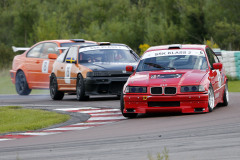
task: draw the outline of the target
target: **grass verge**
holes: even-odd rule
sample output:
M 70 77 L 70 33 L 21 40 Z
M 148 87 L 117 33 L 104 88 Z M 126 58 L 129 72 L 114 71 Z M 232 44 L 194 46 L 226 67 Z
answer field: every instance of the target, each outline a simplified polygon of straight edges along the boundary
M 70 116 L 53 112 L 46 111 L 42 110 L 32 109 L 25 109 L 21 107 L 17 106 L 7 106 L 5 107 L 0 107 L 0 133 L 16 132 L 23 131 L 35 130 L 47 127 L 64 122 L 70 119 Z
M 230 92 L 240 92 L 240 80 L 231 80 L 233 81 L 228 81 L 228 87 Z

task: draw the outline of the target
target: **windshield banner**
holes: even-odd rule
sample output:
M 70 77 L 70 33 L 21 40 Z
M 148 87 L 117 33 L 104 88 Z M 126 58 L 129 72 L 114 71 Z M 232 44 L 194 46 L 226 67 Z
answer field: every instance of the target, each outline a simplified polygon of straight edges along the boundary
M 83 52 L 93 50 L 110 49 L 117 49 L 124 50 L 128 50 L 130 49 L 124 46 L 112 46 L 108 45 L 110 46 L 94 46 L 81 48 L 80 47 L 79 52 Z
M 199 50 L 160 50 L 156 51 L 153 51 L 147 52 L 143 55 L 142 59 L 150 58 L 155 57 L 165 56 L 180 55 L 192 55 L 201 56 L 205 56 L 203 51 Z

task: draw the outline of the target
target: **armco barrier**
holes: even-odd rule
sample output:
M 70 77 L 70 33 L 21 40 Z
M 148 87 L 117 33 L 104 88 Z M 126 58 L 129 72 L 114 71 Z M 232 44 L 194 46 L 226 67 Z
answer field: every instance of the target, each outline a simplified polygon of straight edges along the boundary
M 219 57 L 220 60 L 223 64 L 223 66 L 226 72 L 227 76 L 231 77 L 232 78 L 240 79 L 240 51 L 221 51 L 222 57 Z

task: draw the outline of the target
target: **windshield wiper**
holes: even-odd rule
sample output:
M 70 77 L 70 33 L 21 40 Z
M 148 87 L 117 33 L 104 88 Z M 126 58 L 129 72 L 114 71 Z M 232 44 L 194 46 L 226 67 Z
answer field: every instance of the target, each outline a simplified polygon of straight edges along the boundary
M 176 70 L 176 68 L 170 67 L 164 67 L 158 64 L 152 63 L 145 63 L 147 62 L 143 63 L 146 64 L 150 66 L 152 66 L 156 68 L 165 69 L 171 69 Z

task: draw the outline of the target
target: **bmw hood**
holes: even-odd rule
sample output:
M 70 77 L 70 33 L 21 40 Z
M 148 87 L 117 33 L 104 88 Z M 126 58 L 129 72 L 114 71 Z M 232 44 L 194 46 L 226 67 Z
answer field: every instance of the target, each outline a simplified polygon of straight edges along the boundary
M 161 71 L 153 71 L 137 72 L 130 77 L 129 77 L 128 81 L 128 85 L 133 86 L 158 86 L 162 84 L 163 85 L 170 85 L 174 86 L 183 85 L 199 85 L 203 78 L 208 72 L 209 71 L 197 70 L 163 70 Z

